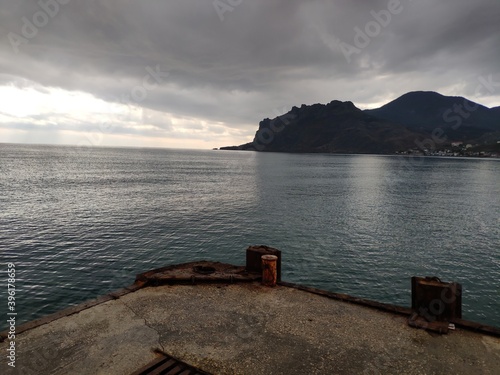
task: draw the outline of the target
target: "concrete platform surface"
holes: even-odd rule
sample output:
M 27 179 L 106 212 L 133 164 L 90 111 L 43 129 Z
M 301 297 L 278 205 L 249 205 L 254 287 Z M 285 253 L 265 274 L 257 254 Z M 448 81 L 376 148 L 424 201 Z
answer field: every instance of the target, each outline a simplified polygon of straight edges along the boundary
M 16 369 L 10 368 L 2 361 L 1 374 L 130 374 L 155 358 L 154 349 L 159 349 L 203 370 L 215 374 L 428 374 L 500 374 L 500 339 L 463 330 L 452 331 L 447 335 L 436 335 L 420 330 L 408 327 L 405 317 L 335 300 L 284 286 L 266 288 L 257 283 L 223 285 L 183 285 L 148 287 L 27 331 L 16 337 Z M 7 342 L 2 342 L 0 348 L 2 354 L 7 352 Z

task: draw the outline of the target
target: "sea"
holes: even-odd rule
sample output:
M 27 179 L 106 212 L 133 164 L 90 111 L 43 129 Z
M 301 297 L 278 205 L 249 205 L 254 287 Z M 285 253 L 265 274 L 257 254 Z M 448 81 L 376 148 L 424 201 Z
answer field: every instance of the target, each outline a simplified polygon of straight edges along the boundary
M 0 311 L 8 311 L 8 264 L 15 267 L 15 310 L 18 324 L 49 314 L 131 284 L 138 273 L 163 266 L 197 260 L 210 260 L 244 265 L 246 248 L 251 245 L 268 245 L 282 250 L 282 278 L 286 281 L 402 306 L 410 306 L 411 276 L 436 276 L 442 280 L 460 282 L 463 287 L 463 318 L 500 328 L 500 159 L 490 159 L 361 155 L 301 154 L 137 148 L 115 148 L 0 144 L 0 271 L 3 281 L 0 293 Z M 7 314 L 3 313 L 0 329 L 6 329 Z

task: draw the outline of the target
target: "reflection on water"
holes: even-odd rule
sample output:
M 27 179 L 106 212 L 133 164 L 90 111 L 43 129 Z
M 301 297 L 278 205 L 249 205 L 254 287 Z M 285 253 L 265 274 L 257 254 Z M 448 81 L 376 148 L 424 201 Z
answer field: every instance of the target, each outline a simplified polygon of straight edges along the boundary
M 95 148 L 82 154 L 69 147 L 0 145 L 0 253 L 2 264 L 15 261 L 18 271 L 19 315 L 26 321 L 131 283 L 136 273 L 168 264 L 204 259 L 244 264 L 244 249 L 251 244 L 267 244 L 284 250 L 283 276 L 286 280 L 391 303 L 409 305 L 411 275 L 436 275 L 445 280 L 461 282 L 464 287 L 464 314 L 466 318 L 500 326 L 500 221 L 500 162 L 492 160 L 424 158 L 410 164 L 405 158 L 384 156 L 271 154 L 267 153 Z

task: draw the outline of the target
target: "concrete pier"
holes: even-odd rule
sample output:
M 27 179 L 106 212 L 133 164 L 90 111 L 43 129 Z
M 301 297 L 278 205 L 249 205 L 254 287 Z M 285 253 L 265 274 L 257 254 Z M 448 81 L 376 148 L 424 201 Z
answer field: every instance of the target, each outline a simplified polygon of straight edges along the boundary
M 214 374 L 422 374 L 498 374 L 500 367 L 500 337 L 458 329 L 442 336 L 409 327 L 405 316 L 351 303 L 344 302 L 299 289 L 281 285 L 271 288 L 263 286 L 257 281 L 241 283 L 212 283 L 189 285 L 170 285 L 148 286 L 132 291 L 122 292 L 91 307 L 26 330 L 16 337 L 16 369 L 8 367 L 3 355 L 0 373 L 5 374 L 130 374 L 156 358 L 155 349 L 167 353 L 206 372 Z M 7 353 L 7 340 L 0 344 L 1 353 Z

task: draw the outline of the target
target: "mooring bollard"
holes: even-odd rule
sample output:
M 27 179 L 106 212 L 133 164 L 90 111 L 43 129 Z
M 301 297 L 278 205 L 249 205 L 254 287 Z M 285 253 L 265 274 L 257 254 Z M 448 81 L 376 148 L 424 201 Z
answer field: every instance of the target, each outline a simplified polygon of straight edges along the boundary
M 264 255 L 261 257 L 262 263 L 262 284 L 266 286 L 272 287 L 276 286 L 277 280 L 277 263 L 278 257 L 274 255 Z
M 246 251 L 246 270 L 249 272 L 262 274 L 262 255 L 274 255 L 278 257 L 276 268 L 277 268 L 277 282 L 281 282 L 281 251 L 277 249 L 267 246 L 262 245 L 258 246 L 249 246 Z
M 454 282 L 442 282 L 438 277 L 412 277 L 411 281 L 412 297 L 412 310 L 420 315 L 425 316 L 428 321 L 451 321 L 457 318 L 462 318 L 462 288 L 461 284 Z
M 448 329 L 453 329 L 454 325 L 450 323 L 457 319 L 461 319 L 462 315 L 462 286 L 458 283 L 450 283 L 442 282 L 438 277 L 412 277 L 412 310 L 413 312 L 408 321 L 410 326 L 440 333 L 448 333 Z

